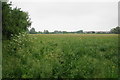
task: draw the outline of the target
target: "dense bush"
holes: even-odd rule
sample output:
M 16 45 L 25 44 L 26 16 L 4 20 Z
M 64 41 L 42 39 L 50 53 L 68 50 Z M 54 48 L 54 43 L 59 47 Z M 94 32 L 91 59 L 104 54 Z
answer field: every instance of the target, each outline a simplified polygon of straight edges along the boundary
M 23 73 L 24 71 L 25 73 L 24 68 L 24 63 L 26 63 L 25 59 L 28 57 L 30 57 L 28 54 L 30 49 L 32 48 L 29 47 L 31 43 L 31 41 L 29 37 L 26 33 L 20 33 L 19 35 L 15 35 L 14 38 L 13 36 L 11 40 L 7 40 L 3 41 L 3 47 L 2 45 L 3 51 L 3 78 L 4 76 L 7 77 L 12 77 L 10 78 L 15 77 L 21 77 L 21 76 Z M 30 48 L 27 48 L 28 47 Z
M 28 13 L 23 11 L 19 8 L 12 8 L 11 5 L 12 5 L 10 2 L 10 4 L 6 2 L 3 2 L 2 5 L 2 31 L 3 39 L 10 39 L 11 38 L 11 34 L 14 35 L 18 35 L 19 33 L 27 31 L 27 29 L 31 24 L 31 23 Z

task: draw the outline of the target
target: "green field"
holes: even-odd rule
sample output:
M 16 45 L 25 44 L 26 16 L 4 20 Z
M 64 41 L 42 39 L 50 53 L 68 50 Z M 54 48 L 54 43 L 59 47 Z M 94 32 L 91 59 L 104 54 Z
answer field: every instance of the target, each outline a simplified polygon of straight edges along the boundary
M 24 35 L 20 34 L 22 35 L 16 37 L 9 41 L 4 41 L 3 44 L 3 78 L 117 78 L 118 76 L 118 57 L 117 59 L 118 53 L 118 35 L 116 34 L 43 34 L 37 35 L 39 34 L 33 35 Z

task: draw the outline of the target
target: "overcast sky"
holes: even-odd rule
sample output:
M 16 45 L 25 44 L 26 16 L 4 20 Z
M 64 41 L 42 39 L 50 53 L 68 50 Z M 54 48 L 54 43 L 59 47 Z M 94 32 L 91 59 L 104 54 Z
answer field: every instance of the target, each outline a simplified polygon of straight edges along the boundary
M 75 31 L 79 30 L 90 31 L 108 31 L 112 28 L 116 27 L 118 24 L 118 0 L 9 0 L 12 1 L 14 7 L 16 6 L 29 13 L 32 23 L 31 27 L 33 27 L 37 30 L 35 31 L 42 31 L 47 30 L 52 31 L 56 30 L 67 31 Z

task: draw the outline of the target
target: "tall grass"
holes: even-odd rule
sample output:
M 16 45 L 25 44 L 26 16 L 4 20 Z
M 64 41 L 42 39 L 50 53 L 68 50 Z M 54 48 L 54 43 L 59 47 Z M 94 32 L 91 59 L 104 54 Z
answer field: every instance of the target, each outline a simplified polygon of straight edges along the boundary
M 12 40 L 3 42 L 3 78 L 117 78 L 118 76 L 118 57 L 117 59 L 118 51 L 118 39 L 117 35 L 110 34 L 106 35 L 102 34 L 90 35 L 85 34 L 81 35 L 70 34 L 64 35 L 66 34 L 54 35 L 34 35 L 20 34 L 20 36 L 15 36 Z

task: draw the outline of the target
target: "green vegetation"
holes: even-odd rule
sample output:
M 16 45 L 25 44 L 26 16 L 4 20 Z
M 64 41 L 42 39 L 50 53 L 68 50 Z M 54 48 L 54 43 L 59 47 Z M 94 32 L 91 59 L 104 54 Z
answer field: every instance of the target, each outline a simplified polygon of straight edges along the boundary
M 120 34 L 120 27 L 118 26 L 115 28 L 111 29 L 111 33 Z
M 41 35 L 35 34 L 36 35 L 19 34 L 21 35 L 12 38 L 11 40 L 3 41 L 3 78 L 117 78 L 118 76 L 118 57 L 117 59 L 118 51 L 118 35 L 116 34 L 58 34 L 39 34 Z
M 113 28 L 109 31 L 85 31 L 81 30 L 68 32 L 69 31 L 60 31 L 56 30 L 53 32 L 49 32 L 48 30 L 44 30 L 44 32 L 38 31 L 37 33 L 34 28 L 31 28 L 29 32 L 31 34 L 120 34 L 120 27 L 118 26 L 114 28 Z
M 29 29 L 28 28 L 31 24 L 31 23 L 28 13 L 23 11 L 19 8 L 15 7 L 17 8 L 12 8 L 11 5 L 12 5 L 10 2 L 10 4 L 6 2 L 2 2 L 2 27 L 3 25 L 2 30 L 3 39 L 10 39 L 11 37 L 11 35 L 19 35 L 19 33 L 24 32 L 25 32 Z
M 3 39 L 2 43 L 0 45 L 2 45 L 2 67 L 2 77 L 5 78 L 117 78 L 118 76 L 118 37 L 119 27 L 110 31 L 112 31 L 112 33 L 118 33 L 116 34 L 72 34 L 75 33 L 83 33 L 83 30 L 75 31 L 76 32 L 58 31 L 54 31 L 53 33 L 46 30 L 45 30 L 42 35 L 42 32 L 37 32 L 41 34 L 35 34 L 36 32 L 34 28 L 33 28 L 29 31 L 28 31 L 28 27 L 32 24 L 31 23 L 28 13 L 23 11 L 19 8 L 13 8 L 11 7 L 11 3 L 9 4 L 5 2 L 3 3 L 2 4 L 2 22 L 3 28 L 2 26 Z M 27 34 L 25 33 L 26 31 L 31 34 Z M 94 30 L 93 32 L 89 32 L 91 33 L 95 33 Z M 104 32 L 99 32 L 102 33 Z
M 35 31 L 35 28 L 31 28 L 29 32 L 31 34 L 82 34 L 83 32 L 83 30 L 75 31 L 72 32 L 62 31 L 55 30 L 54 32 L 49 32 L 48 30 L 44 30 L 44 32 L 38 31 L 39 32 Z
M 31 28 L 29 32 L 31 34 L 36 34 L 37 32 L 36 33 L 35 28 Z

